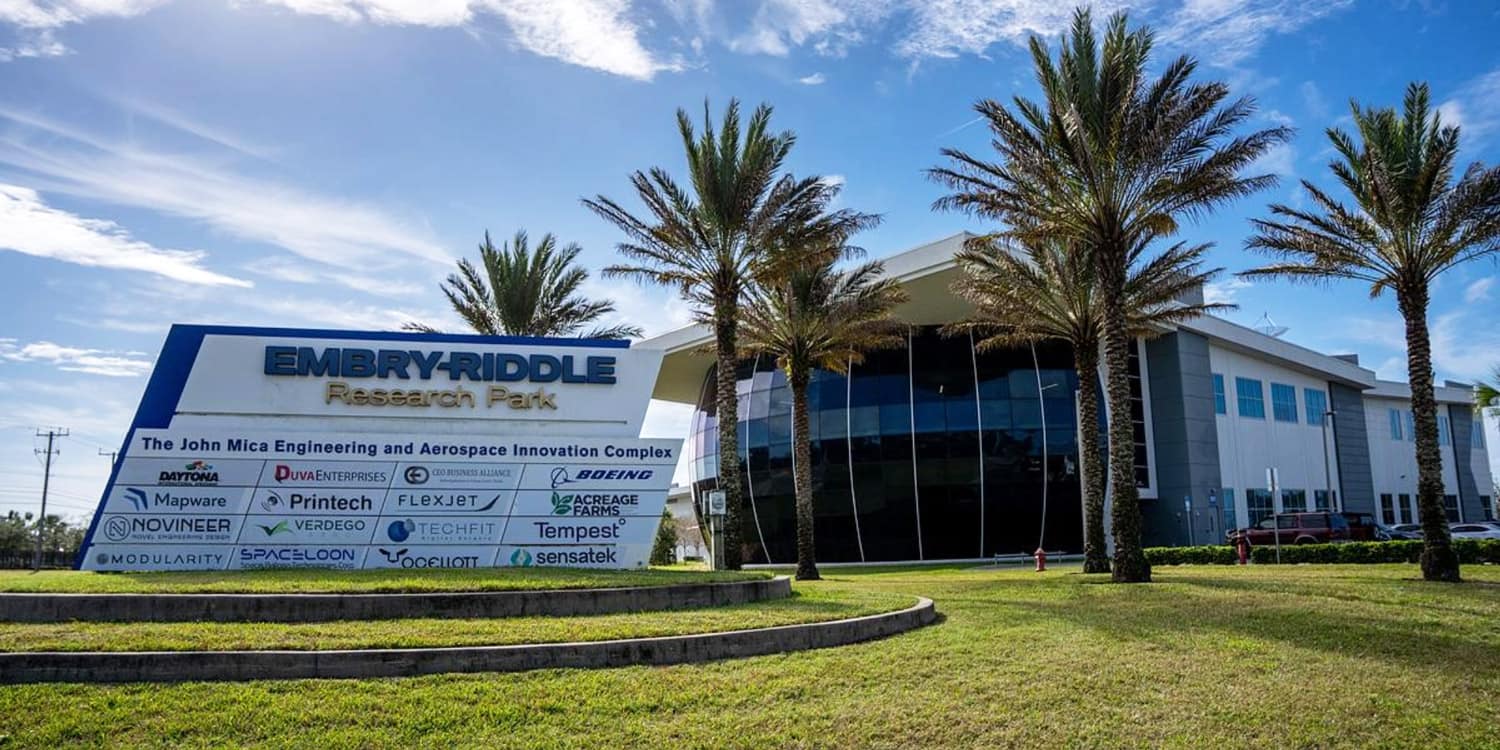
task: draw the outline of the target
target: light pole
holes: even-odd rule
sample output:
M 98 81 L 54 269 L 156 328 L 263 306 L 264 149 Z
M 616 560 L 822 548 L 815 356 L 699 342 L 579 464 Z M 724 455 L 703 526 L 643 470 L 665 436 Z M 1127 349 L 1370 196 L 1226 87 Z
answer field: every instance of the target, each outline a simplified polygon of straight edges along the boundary
M 1038 389 L 1038 397 L 1041 425 L 1042 489 L 1042 509 L 1038 549 L 1044 548 L 1048 494 L 1048 467 L 1047 426 L 1045 408 L 1045 391 L 1058 385 L 1055 383 L 1043 386 L 1040 377 L 1039 361 L 1033 341 L 1030 345 L 1033 360 L 1035 377 Z

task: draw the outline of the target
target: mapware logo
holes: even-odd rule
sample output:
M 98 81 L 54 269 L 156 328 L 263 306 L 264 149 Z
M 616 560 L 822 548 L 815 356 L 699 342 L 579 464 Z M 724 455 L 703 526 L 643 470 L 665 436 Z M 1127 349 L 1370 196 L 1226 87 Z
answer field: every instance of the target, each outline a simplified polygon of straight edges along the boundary
M 149 509 L 149 502 L 147 494 L 142 490 L 138 488 L 128 488 L 124 491 L 127 498 L 137 512 L 143 512 Z

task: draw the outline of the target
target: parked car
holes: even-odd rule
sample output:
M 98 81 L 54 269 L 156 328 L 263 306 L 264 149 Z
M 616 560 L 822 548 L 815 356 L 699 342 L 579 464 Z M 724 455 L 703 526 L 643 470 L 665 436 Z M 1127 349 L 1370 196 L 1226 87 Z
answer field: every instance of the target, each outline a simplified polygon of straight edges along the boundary
M 1417 523 L 1405 523 L 1392 526 L 1393 538 L 1400 539 L 1420 540 L 1423 534 L 1421 525 Z
M 1381 540 L 1378 531 L 1380 525 L 1375 516 L 1369 513 L 1351 512 L 1344 512 L 1339 514 L 1348 521 L 1350 534 L 1349 539 L 1355 541 L 1374 541 Z
M 1460 523 L 1450 525 L 1450 532 L 1453 538 L 1466 539 L 1493 539 L 1500 540 L 1500 526 L 1483 523 Z
M 1245 536 L 1252 546 L 1276 544 L 1278 536 L 1281 544 L 1304 544 L 1350 541 L 1350 522 L 1343 514 L 1326 512 L 1304 512 L 1300 513 L 1286 513 L 1262 520 L 1253 527 L 1231 531 L 1227 536 L 1230 544 L 1234 544 L 1241 535 Z

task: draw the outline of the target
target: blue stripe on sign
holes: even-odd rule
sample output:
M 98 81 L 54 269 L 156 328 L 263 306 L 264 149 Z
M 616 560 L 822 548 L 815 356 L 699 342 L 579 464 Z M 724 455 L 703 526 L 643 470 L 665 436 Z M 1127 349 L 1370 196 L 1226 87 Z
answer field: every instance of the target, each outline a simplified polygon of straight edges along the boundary
M 313 338 L 347 340 L 404 341 L 423 343 L 462 343 L 500 345 L 630 348 L 630 340 L 512 336 L 491 336 L 468 334 L 425 333 L 401 331 L 363 331 L 230 326 L 180 325 L 172 327 L 196 331 L 200 335 L 222 335 Z

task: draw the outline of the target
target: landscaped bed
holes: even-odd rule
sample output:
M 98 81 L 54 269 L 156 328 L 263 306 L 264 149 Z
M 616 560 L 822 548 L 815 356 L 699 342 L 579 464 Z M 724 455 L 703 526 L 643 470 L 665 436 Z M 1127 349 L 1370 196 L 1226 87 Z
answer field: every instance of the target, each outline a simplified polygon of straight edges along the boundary
M 338 571 L 315 569 L 287 569 L 234 571 L 125 573 L 102 573 L 79 571 L 0 571 L 0 592 L 109 593 L 360 593 L 532 590 L 622 587 L 742 581 L 770 577 L 769 573 L 656 568 L 623 571 L 528 567 L 472 569 L 389 569 Z
M 797 595 L 786 599 L 710 608 L 576 617 L 527 617 L 480 619 L 413 619 L 311 623 L 74 623 L 20 624 L 0 623 L 0 651 L 116 651 L 285 649 L 298 650 L 436 647 L 588 641 L 717 632 L 842 619 L 902 609 L 913 604 L 914 597 L 896 593 L 814 585 L 802 587 Z
M 945 621 L 900 636 L 839 648 L 694 665 L 386 679 L 155 685 L 31 685 L 0 688 L 0 733 L 17 746 L 113 745 L 140 746 L 302 745 L 379 747 L 450 746 L 1024 747 L 1059 746 L 1138 747 L 1495 747 L 1500 706 L 1500 566 L 1466 566 L 1461 585 L 1423 583 L 1416 565 L 1195 566 L 1158 569 L 1151 585 L 1112 585 L 1062 566 L 1041 574 L 1014 568 L 824 570 L 834 581 L 795 585 L 796 592 L 856 590 L 932 597 Z

